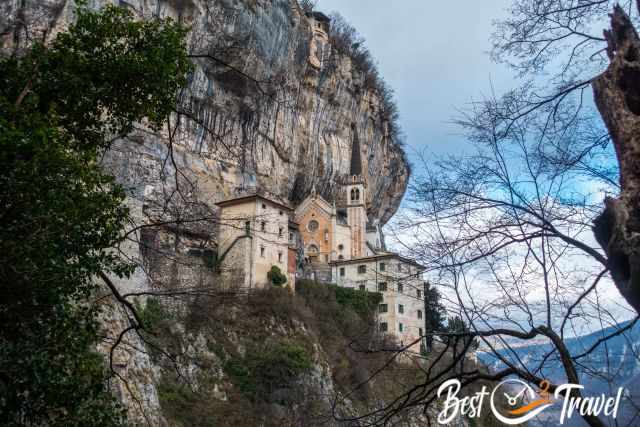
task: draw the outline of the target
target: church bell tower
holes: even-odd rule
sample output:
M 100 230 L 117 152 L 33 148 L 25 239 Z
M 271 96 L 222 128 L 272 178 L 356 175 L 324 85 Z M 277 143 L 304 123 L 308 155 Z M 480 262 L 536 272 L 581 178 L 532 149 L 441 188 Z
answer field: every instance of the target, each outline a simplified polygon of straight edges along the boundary
M 345 186 L 347 205 L 347 222 L 350 228 L 351 236 L 351 258 L 363 257 L 366 252 L 365 248 L 366 242 L 366 225 L 367 221 L 366 208 L 366 189 L 364 180 L 362 174 L 362 166 L 360 146 L 357 130 L 354 123 L 352 126 L 352 146 L 350 164 L 350 171 Z

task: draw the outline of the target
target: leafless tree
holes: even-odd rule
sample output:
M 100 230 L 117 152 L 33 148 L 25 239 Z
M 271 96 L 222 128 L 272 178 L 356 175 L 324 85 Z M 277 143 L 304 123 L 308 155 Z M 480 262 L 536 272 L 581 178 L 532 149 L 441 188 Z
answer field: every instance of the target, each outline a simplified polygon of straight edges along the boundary
M 449 296 L 448 307 L 458 313 L 470 327 L 469 332 L 430 331 L 446 339 L 447 347 L 437 349 L 421 363 L 427 373 L 423 383 L 409 390 L 395 402 L 369 414 L 364 419 L 373 424 L 384 423 L 399 411 L 416 406 L 426 408 L 437 400 L 437 388 L 446 380 L 456 377 L 468 386 L 480 381 L 494 381 L 514 376 L 539 386 L 552 366 L 562 365 L 566 380 L 580 385 L 586 375 L 595 375 L 588 361 L 613 337 L 623 334 L 635 325 L 635 321 L 618 327 L 621 318 L 635 316 L 634 312 L 624 305 L 602 301 L 611 287 L 606 256 L 591 236 L 591 221 L 600 213 L 599 200 L 585 187 L 583 171 L 569 167 L 551 166 L 537 141 L 530 139 L 525 127 L 518 123 L 505 126 L 506 120 L 486 113 L 496 101 L 488 100 L 459 121 L 468 130 L 472 145 L 464 155 L 433 162 L 425 158 L 410 190 L 408 203 L 410 207 L 394 228 L 398 242 L 405 245 L 406 252 L 426 265 L 433 276 L 433 282 Z M 482 348 L 495 356 L 505 367 L 497 372 L 489 372 L 480 366 L 464 367 L 463 361 L 471 355 L 471 339 L 480 339 Z M 588 324 L 614 328 L 612 332 L 604 333 L 596 345 L 578 352 L 566 345 L 566 338 L 580 334 Z M 528 343 L 545 343 L 552 349 L 538 360 L 522 361 L 514 349 Z M 586 416 L 585 421 L 593 426 L 604 425 L 598 417 Z M 603 374 L 609 382 L 616 373 L 612 371 Z M 572 397 L 580 397 L 581 393 L 574 391 Z M 442 367 L 442 359 L 451 361 Z M 551 384 L 551 391 L 559 384 Z
M 633 69 L 635 60 L 633 54 L 637 40 L 638 10 L 634 1 L 514 0 L 505 18 L 496 22 L 492 40 L 492 58 L 511 67 L 521 80 L 519 87 L 492 101 L 476 104 L 481 110 L 473 126 L 484 127 L 482 120 L 491 117 L 500 121 L 498 131 L 508 132 L 512 126 L 522 129 L 530 141 L 537 140 L 539 155 L 551 168 L 571 169 L 589 179 L 600 180 L 608 185 L 609 197 L 594 231 L 608 261 L 608 266 L 619 290 L 630 305 L 640 311 L 640 292 L 633 281 L 636 249 L 636 220 L 628 220 L 638 208 L 635 197 L 627 194 L 635 179 L 630 162 L 638 157 L 629 155 L 635 129 L 632 125 L 634 116 L 632 103 L 634 85 L 629 84 L 630 73 L 623 74 L 623 69 Z M 619 120 L 614 119 L 626 114 L 625 133 Z M 611 25 L 611 30 L 601 33 Z M 612 13 L 610 25 L 608 15 Z
M 458 378 L 467 386 L 483 380 L 494 381 L 514 376 L 539 386 L 552 366 L 560 365 L 568 382 L 581 384 L 587 376 L 597 376 L 611 382 L 616 371 L 595 372 L 588 360 L 603 350 L 607 367 L 612 368 L 606 346 L 610 338 L 622 336 L 636 324 L 637 314 L 626 305 L 608 297 L 613 282 L 631 306 L 638 311 L 637 288 L 634 283 L 638 171 L 636 96 L 639 40 L 634 27 L 638 18 L 631 1 L 616 7 L 609 1 L 580 2 L 515 0 L 506 19 L 497 23 L 493 41 L 493 58 L 510 64 L 524 81 L 520 87 L 499 97 L 493 93 L 464 111 L 456 122 L 464 129 L 471 144 L 463 154 L 433 160 L 424 155 L 410 191 L 406 216 L 396 222 L 396 237 L 408 253 L 428 266 L 437 285 L 448 290 L 450 309 L 460 313 L 471 329 L 461 334 L 440 331 L 439 335 L 460 340 L 474 338 L 505 367 L 496 373 L 478 369 L 455 369 L 457 363 L 471 352 L 464 345 L 448 366 L 437 366 L 453 348 L 440 351 L 423 361 L 428 378 L 390 404 L 363 417 L 372 424 L 384 423 L 401 410 L 413 407 L 426 408 L 437 400 L 436 390 L 447 378 Z M 593 345 L 578 351 L 567 345 L 567 338 L 580 334 L 586 325 L 609 328 Z M 533 342 L 547 344 L 549 352 L 537 360 L 521 360 L 515 348 Z M 610 11 L 612 30 L 595 36 L 598 26 L 605 26 Z M 604 425 L 604 420 L 591 416 L 583 417 L 589 425 Z M 593 108 L 588 90 L 593 85 L 597 109 Z M 602 195 L 607 195 L 606 210 L 602 213 Z M 620 327 L 619 321 L 626 317 L 634 320 Z M 540 78 L 542 71 L 550 78 Z

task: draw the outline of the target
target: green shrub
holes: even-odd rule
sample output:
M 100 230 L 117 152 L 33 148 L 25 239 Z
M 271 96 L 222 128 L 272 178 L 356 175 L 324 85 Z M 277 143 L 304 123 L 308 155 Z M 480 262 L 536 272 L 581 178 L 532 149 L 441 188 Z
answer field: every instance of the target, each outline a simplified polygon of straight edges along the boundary
M 224 371 L 232 380 L 235 386 L 239 389 L 241 393 L 250 398 L 254 397 L 257 390 L 256 379 L 249 365 L 251 362 L 251 358 L 233 358 L 224 363 Z
M 267 274 L 267 276 L 270 282 L 275 286 L 281 286 L 287 282 L 287 277 L 281 272 L 280 268 L 276 266 L 272 266 L 270 270 Z
M 158 327 L 162 321 L 170 318 L 171 316 L 169 312 L 164 308 L 162 306 L 158 298 L 148 298 L 143 308 L 137 301 L 135 305 L 136 310 L 140 317 L 145 329 L 152 330 Z
M 375 310 L 382 301 L 382 294 L 377 292 L 371 292 L 346 288 L 335 285 L 328 285 L 335 293 L 336 301 L 341 305 L 352 309 L 363 318 L 368 318 Z
M 291 388 L 295 379 L 312 367 L 312 360 L 303 346 L 291 340 L 283 339 L 268 344 L 263 347 L 256 347 L 248 349 L 244 357 L 231 358 L 224 363 L 224 371 L 229 376 L 236 387 L 248 398 L 252 400 L 267 399 L 272 392 L 279 389 Z
M 376 309 L 383 299 L 381 293 L 365 291 L 342 287 L 331 284 L 323 284 L 308 280 L 296 280 L 296 293 L 303 298 L 309 303 L 319 300 L 327 304 L 334 301 L 341 306 L 352 310 L 365 320 L 370 320 L 375 313 Z M 339 311 L 344 313 L 344 310 Z

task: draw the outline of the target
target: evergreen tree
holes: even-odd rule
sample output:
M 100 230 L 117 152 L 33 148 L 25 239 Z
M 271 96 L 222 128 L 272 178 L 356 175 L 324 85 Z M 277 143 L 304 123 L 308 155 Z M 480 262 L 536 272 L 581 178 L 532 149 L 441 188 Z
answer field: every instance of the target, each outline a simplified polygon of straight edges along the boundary
M 176 91 L 186 83 L 185 77 L 190 68 L 184 43 L 185 29 L 169 20 L 137 21 L 124 9 L 109 6 L 96 13 L 80 6 L 77 21 L 47 45 L 37 42 L 19 56 L 0 57 L 0 217 L 3 225 L 0 233 L 0 425 L 99 426 L 124 424 L 123 414 L 106 388 L 104 359 L 94 351 L 98 338 L 97 309 L 88 299 L 96 289 L 96 276 L 103 273 L 125 276 L 131 273 L 131 266 L 121 261 L 111 249 L 123 239 L 123 228 L 129 212 L 123 205 L 124 191 L 99 166 L 98 155 L 108 147 L 108 141 L 131 130 L 134 122 L 146 119 L 152 128 L 159 128 L 173 109 Z
M 444 324 L 446 317 L 446 310 L 441 301 L 441 296 L 438 290 L 434 287 L 430 286 L 426 286 L 424 291 L 425 313 L 425 328 L 426 334 L 425 338 L 426 350 L 430 350 L 433 344 L 434 336 L 433 334 L 444 329 Z
M 479 344 L 477 340 L 470 336 L 470 330 L 467 324 L 461 317 L 456 315 L 448 318 L 447 325 L 445 329 L 446 333 L 459 335 L 459 337 L 455 337 L 443 336 L 443 341 L 446 342 L 456 343 L 464 347 L 468 345 L 471 350 L 477 349 Z

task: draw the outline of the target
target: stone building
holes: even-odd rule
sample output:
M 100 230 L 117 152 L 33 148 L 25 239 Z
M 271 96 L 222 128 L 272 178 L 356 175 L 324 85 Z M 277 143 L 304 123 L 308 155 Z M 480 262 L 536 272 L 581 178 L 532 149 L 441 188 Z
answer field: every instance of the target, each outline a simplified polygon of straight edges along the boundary
M 391 252 L 380 252 L 371 256 L 341 260 L 330 261 L 331 273 L 334 282 L 340 286 L 374 292 L 381 292 L 383 299 L 378 308 L 378 327 L 380 332 L 396 335 L 401 345 L 407 346 L 411 344 L 410 349 L 417 352 L 420 350 L 420 340 L 424 332 L 424 281 L 422 277 L 423 267 L 413 261 Z
M 295 267 L 290 269 L 291 252 L 295 250 L 295 237 L 297 233 L 297 225 L 290 220 L 292 209 L 286 204 L 258 194 L 254 194 L 226 200 L 216 204 L 220 209 L 218 244 L 218 258 L 224 283 L 232 286 L 249 288 L 262 287 L 268 282 L 267 273 L 276 265 L 288 278 L 287 283 L 293 290 L 295 283 Z
M 395 335 L 404 346 L 413 343 L 410 350 L 419 351 L 420 347 L 419 339 L 424 333 L 424 282 L 422 278 L 423 267 L 411 260 L 385 250 L 380 229 L 368 221 L 366 185 L 363 176 L 360 143 L 355 126 L 353 132 L 349 175 L 341 181 L 344 203 L 340 206 L 328 202 L 313 191 L 295 210 L 296 222 L 300 223 L 300 233 L 304 246 L 304 254 L 310 272 L 316 280 L 333 283 L 347 287 L 381 293 L 384 298 L 379 308 L 378 324 L 381 332 Z
M 248 288 L 262 287 L 268 282 L 267 273 L 276 265 L 287 277 L 288 286 L 294 289 L 296 276 L 303 276 L 327 283 L 335 283 L 340 286 L 380 293 L 384 297 L 378 309 L 378 327 L 381 332 L 395 335 L 400 343 L 415 351 L 420 349 L 420 339 L 424 331 L 424 283 L 421 277 L 424 267 L 395 253 L 386 251 L 379 227 L 369 221 L 367 213 L 367 187 L 363 177 L 359 138 L 355 126 L 353 129 L 349 175 L 339 181 L 344 198 L 328 202 L 314 190 L 294 210 L 287 204 L 266 196 L 255 194 L 222 201 L 217 204 L 220 208 L 219 261 L 225 282 Z
M 317 280 L 326 281 L 331 281 L 332 277 L 328 265 L 330 261 L 343 260 L 374 255 L 376 251 L 381 249 L 381 241 L 377 227 L 370 225 L 367 218 L 366 201 L 366 186 L 362 174 L 360 147 L 357 131 L 353 127 L 350 174 L 338 182 L 344 194 L 342 206 L 336 206 L 336 202 L 330 203 L 324 199 L 314 191 L 295 208 L 295 220 L 301 225 L 300 232 L 304 245 L 304 255 L 309 264 L 311 273 Z
M 310 49 L 309 54 L 309 64 L 316 69 L 320 70 L 322 67 L 325 60 L 330 54 L 331 46 L 329 43 L 329 32 L 330 18 L 318 11 L 313 11 L 307 15 L 311 27 L 312 37 L 309 45 Z

